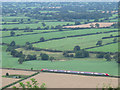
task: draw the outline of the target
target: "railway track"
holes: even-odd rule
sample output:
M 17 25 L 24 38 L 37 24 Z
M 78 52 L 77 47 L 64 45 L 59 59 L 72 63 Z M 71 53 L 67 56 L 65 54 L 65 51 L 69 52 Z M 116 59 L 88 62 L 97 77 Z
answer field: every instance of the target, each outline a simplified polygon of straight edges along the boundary
M 36 70 L 24 69 L 11 68 L 0 68 L 1 69 L 14 70 L 18 70 L 27 71 L 38 72 L 43 73 L 47 73 L 45 72 L 40 71 L 42 70 Z M 116 78 L 120 78 L 120 76 L 109 75 L 109 76 L 96 76 L 98 77 L 109 77 Z M 95 76 L 97 75 L 84 75 L 87 76 Z M 48 73 L 54 73 L 56 72 L 46 72 Z M 76 75 L 83 75 L 81 74 L 73 74 Z M 64 73 L 60 73 L 58 74 L 62 74 Z M 63 74 L 67 74 L 69 73 L 65 73 Z M 71 74 L 72 74 L 72 73 L 71 72 Z

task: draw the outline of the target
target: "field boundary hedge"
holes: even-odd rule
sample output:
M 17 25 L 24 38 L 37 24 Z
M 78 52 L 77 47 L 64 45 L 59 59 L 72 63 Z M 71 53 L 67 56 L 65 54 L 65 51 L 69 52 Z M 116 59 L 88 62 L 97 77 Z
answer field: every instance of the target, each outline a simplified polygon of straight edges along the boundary
M 7 88 L 16 84 L 24 80 L 34 76 L 40 73 L 41 72 L 37 72 L 25 78 L 12 83 L 1 88 L 3 89 L 0 90 L 3 90 Z

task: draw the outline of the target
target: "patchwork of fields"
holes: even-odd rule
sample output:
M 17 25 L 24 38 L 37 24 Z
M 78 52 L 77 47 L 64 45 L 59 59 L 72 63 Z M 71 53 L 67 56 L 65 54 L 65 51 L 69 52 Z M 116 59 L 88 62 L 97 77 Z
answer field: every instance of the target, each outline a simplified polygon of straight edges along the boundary
M 9 84 L 11 84 L 10 89 L 13 85 L 13 83 L 19 80 L 26 79 L 21 82 L 30 81 L 26 78 L 35 78 L 40 84 L 45 83 L 48 89 L 49 88 L 91 88 L 102 87 L 111 85 L 113 87 L 118 87 L 118 80 L 117 76 L 120 76 L 118 71 L 120 67 L 118 64 L 120 56 L 119 57 L 120 48 L 119 46 L 120 42 L 120 38 L 118 26 L 117 21 L 118 23 L 118 17 L 117 6 L 116 8 L 117 3 L 99 3 L 93 2 L 95 3 L 91 3 L 68 2 L 70 3 L 64 2 L 46 2 L 48 3 L 43 2 L 37 3 L 33 2 L 29 3 L 24 2 L 22 3 L 3 3 L 2 9 L 3 8 L 1 24 L 1 28 L 0 32 L 2 36 L 0 36 L 2 43 L 0 43 L 2 55 L 2 70 L 2 86 L 0 88 L 4 87 Z M 83 75 L 62 74 L 52 73 L 38 72 L 36 75 L 36 71 L 40 70 L 42 69 L 50 69 L 65 70 L 80 71 L 102 73 L 106 73 L 110 75 L 110 77 L 83 76 Z M 24 71 L 16 70 L 15 69 L 28 69 L 28 71 Z M 4 68 L 15 68 L 12 70 L 8 70 Z M 18 77 L 15 76 L 15 78 L 13 74 L 17 74 Z M 15 86 L 19 87 L 18 82 Z M 8 73 L 13 76 L 10 76 L 6 74 Z M 23 75 L 23 77 L 19 76 Z
M 42 36 L 43 38 L 44 36 L 45 40 L 53 38 L 65 37 L 75 35 L 90 34 L 91 33 L 102 32 L 109 31 L 118 30 L 116 29 L 82 29 L 84 30 L 80 30 L 66 31 L 57 32 L 45 33 L 36 34 L 34 35 L 35 34 L 31 35 L 17 36 L 14 37 L 2 38 L 2 41 L 5 43 L 9 43 L 14 40 L 16 43 L 16 44 L 21 45 L 23 45 L 27 42 L 31 42 L 29 43 L 39 41 Z M 110 34 L 109 35 L 107 34 L 105 35 L 109 36 Z M 116 32 L 115 36 L 117 34 Z M 114 31 L 113 34 L 114 36 Z M 101 36 L 100 38 L 102 38 Z M 20 39 L 22 40 L 19 40 Z

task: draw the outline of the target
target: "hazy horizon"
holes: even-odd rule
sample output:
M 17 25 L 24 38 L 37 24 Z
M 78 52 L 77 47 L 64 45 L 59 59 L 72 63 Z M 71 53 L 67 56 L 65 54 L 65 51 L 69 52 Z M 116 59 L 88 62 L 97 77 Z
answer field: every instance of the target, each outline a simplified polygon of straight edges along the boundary
M 116 2 L 120 1 L 120 0 L 3 0 L 5 1 L 1 0 L 0 1 L 1 2 Z

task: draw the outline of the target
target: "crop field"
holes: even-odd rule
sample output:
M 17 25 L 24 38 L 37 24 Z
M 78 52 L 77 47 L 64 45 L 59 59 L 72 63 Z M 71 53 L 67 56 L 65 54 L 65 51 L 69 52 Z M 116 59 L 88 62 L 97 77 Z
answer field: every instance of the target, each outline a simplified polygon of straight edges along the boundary
M 114 44 L 107 45 L 100 47 L 87 50 L 90 51 L 95 51 L 108 52 L 118 52 L 118 50 L 120 50 L 119 44 L 118 43 L 114 43 Z
M 118 35 L 117 31 L 116 33 L 103 34 L 95 35 L 86 36 L 80 37 L 67 38 L 58 40 L 54 40 L 40 43 L 36 44 L 33 44 L 34 47 L 44 48 L 48 49 L 61 50 L 63 51 L 68 50 L 73 50 L 74 46 L 78 45 L 82 48 L 81 49 L 89 47 L 96 46 L 97 41 L 101 39 L 102 37 L 106 36 L 110 36 L 111 34 L 116 35 Z M 113 41 L 113 37 L 112 39 L 105 39 L 101 40 L 103 41 L 103 44 L 105 44 Z
M 7 74 L 5 73 L 9 73 L 9 75 L 31 75 L 35 73 L 36 72 L 26 71 L 13 70 L 1 69 L 0 70 L 2 70 L 2 76 L 5 75 Z M 3 87 L 17 81 L 21 79 L 10 78 L 2 77 L 2 87 Z M 1 88 L 1 87 L 0 86 L 0 88 Z
M 86 88 L 84 87 L 89 88 L 104 88 L 102 87 L 107 88 L 109 85 L 115 88 L 118 87 L 118 78 L 102 77 L 87 76 L 79 75 L 64 74 L 52 73 L 41 73 L 37 75 L 23 81 L 22 82 L 24 83 L 28 81 L 30 81 L 31 78 L 36 78 L 34 79 L 38 80 L 39 85 L 40 87 L 41 83 L 45 83 L 47 88 L 62 88 L 60 87 L 65 88 Z M 19 87 L 19 84 L 15 84 L 14 86 Z M 51 82 L 52 80 L 52 84 Z
M 102 32 L 107 31 L 118 30 L 116 29 L 83 29 L 85 30 L 80 30 L 66 31 L 57 32 L 45 33 L 38 34 L 32 35 L 17 36 L 15 37 L 9 37 L 9 39 L 7 38 L 2 38 L 2 41 L 6 43 L 9 43 L 14 40 L 16 43 L 16 44 L 23 45 L 27 42 L 33 42 L 41 40 L 40 39 L 40 37 L 44 37 L 46 39 L 44 40 L 53 38 L 64 37 L 74 35 L 79 35 L 91 33 Z M 106 35 L 108 35 L 107 33 Z M 22 40 L 19 40 L 20 39 Z
M 109 27 L 113 24 L 115 24 L 113 22 L 95 22 L 93 23 L 84 24 L 80 25 L 69 26 L 65 26 L 62 28 L 90 28 L 91 26 L 89 25 L 93 24 L 94 28 L 95 26 L 96 23 L 97 23 L 101 26 L 98 27 Z
M 38 22 L 40 23 L 30 24 L 22 24 L 8 25 L 3 25 L 2 28 L 4 28 L 11 29 L 17 27 L 20 29 L 22 29 L 28 27 L 35 29 L 35 28 L 39 27 L 43 28 L 42 23 L 43 22 Z M 65 25 L 69 23 L 70 24 L 74 24 L 74 22 L 45 22 L 46 26 L 51 26 L 49 27 L 54 26 L 61 25 Z

